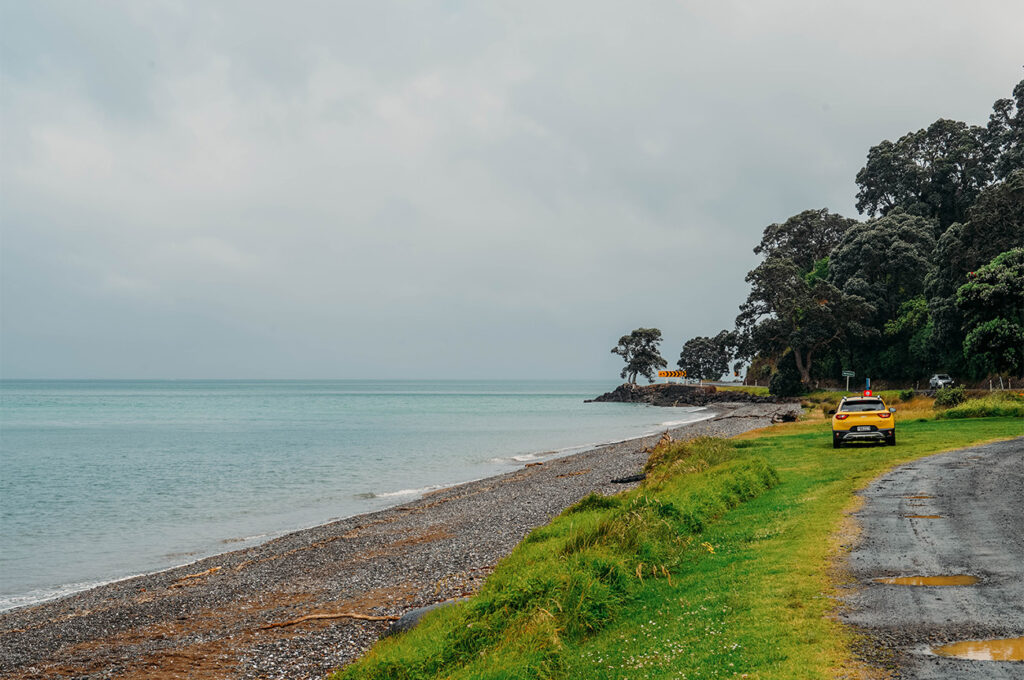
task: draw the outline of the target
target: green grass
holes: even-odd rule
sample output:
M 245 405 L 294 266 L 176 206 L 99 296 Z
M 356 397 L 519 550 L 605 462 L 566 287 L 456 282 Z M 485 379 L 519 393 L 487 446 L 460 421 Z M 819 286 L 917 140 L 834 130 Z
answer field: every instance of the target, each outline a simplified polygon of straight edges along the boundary
M 827 424 L 820 421 L 779 426 L 727 442 L 708 440 L 656 452 L 643 487 L 610 499 L 591 495 L 546 526 L 535 530 L 501 563 L 478 594 L 468 602 L 435 612 L 411 633 L 381 642 L 362 661 L 341 671 L 336 678 L 716 678 L 833 678 L 855 663 L 849 650 L 855 635 L 834 621 L 830 564 L 837 551 L 832 537 L 851 503 L 853 492 L 894 464 L 934 452 L 1024 434 L 1020 419 L 983 418 L 954 421 L 923 419 L 898 423 L 899 445 L 832 449 Z
M 716 390 L 721 391 L 734 391 L 745 392 L 754 395 L 765 396 L 769 394 L 767 386 L 729 385 L 731 386 L 716 386 Z

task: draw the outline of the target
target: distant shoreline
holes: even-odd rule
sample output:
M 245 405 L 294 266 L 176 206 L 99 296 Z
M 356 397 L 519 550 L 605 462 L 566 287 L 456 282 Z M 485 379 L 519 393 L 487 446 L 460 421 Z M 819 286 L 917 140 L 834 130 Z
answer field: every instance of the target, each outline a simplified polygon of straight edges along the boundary
M 436 490 L 402 505 L 342 519 L 280 536 L 254 547 L 218 554 L 178 567 L 118 581 L 36 605 L 0 612 L 0 673 L 24 678 L 69 675 L 98 678 L 115 671 L 122 677 L 147 677 L 157 668 L 170 670 L 183 663 L 194 678 L 250 677 L 281 672 L 291 678 L 316 677 L 359 656 L 387 627 L 386 622 L 345 619 L 315 620 L 293 626 L 265 629 L 268 625 L 308 615 L 351 610 L 369 616 L 395 616 L 412 608 L 474 592 L 493 565 L 525 535 L 589 492 L 614 493 L 630 486 L 611 482 L 638 473 L 646 459 L 645 449 L 655 443 L 659 435 L 650 435 L 538 461 L 511 472 Z M 730 436 L 771 423 L 771 416 L 798 405 L 716 404 L 712 417 L 672 429 L 673 436 L 717 435 Z

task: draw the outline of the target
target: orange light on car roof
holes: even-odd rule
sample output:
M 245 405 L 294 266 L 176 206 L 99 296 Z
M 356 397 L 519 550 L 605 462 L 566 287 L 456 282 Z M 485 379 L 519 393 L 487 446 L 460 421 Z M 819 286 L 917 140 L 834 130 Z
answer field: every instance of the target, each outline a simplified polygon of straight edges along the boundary
M 873 390 L 868 389 L 863 391 L 863 396 L 868 397 L 873 396 L 872 391 Z

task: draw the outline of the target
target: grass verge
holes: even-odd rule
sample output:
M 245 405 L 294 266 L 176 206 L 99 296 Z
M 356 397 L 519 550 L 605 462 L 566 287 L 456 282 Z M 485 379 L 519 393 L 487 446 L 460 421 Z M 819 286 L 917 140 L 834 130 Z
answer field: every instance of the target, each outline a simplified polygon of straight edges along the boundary
M 1023 434 L 1020 420 L 987 418 L 953 421 L 921 418 L 899 424 L 900 445 L 832 450 L 826 425 L 819 421 L 780 426 L 729 441 L 708 440 L 661 450 L 651 458 L 648 480 L 638 490 L 611 498 L 589 496 L 548 525 L 533 532 L 499 566 L 478 595 L 467 602 L 435 612 L 411 633 L 379 643 L 363 660 L 339 672 L 335 678 L 717 678 L 830 678 L 853 672 L 852 634 L 829 616 L 834 607 L 829 570 L 836 548 L 831 540 L 851 503 L 852 492 L 892 465 L 935 452 Z

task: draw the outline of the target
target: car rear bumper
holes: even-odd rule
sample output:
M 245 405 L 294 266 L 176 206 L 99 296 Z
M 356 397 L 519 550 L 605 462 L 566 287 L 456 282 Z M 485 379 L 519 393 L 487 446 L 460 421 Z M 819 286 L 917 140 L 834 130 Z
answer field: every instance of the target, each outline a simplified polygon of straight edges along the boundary
M 880 429 L 869 431 L 833 431 L 834 438 L 839 441 L 882 441 L 892 438 L 895 432 L 895 428 Z

